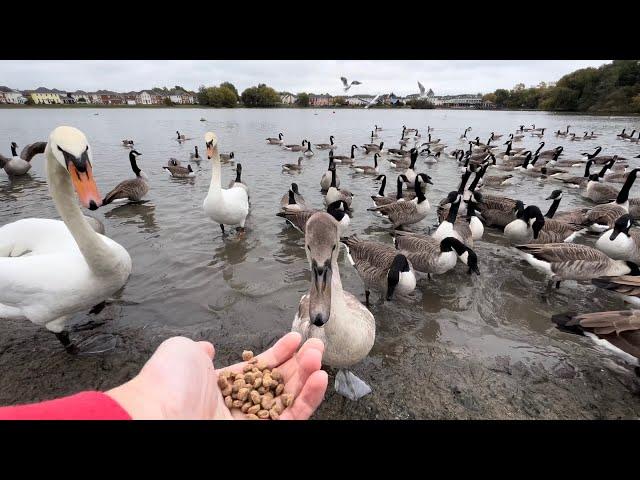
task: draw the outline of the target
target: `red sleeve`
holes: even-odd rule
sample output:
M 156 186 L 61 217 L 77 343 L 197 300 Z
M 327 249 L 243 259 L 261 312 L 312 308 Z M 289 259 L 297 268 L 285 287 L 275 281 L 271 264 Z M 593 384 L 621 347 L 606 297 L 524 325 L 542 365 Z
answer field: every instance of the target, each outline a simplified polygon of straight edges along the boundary
M 62 398 L 38 403 L 0 408 L 0 420 L 131 420 L 130 415 L 114 400 L 106 394 L 95 391 L 89 391 Z

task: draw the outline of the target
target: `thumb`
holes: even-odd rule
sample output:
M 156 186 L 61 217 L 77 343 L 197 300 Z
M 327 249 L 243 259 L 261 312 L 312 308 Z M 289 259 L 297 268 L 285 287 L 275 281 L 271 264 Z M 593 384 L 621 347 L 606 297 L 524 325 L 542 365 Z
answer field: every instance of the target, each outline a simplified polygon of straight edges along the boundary
M 203 349 L 203 350 L 212 361 L 215 355 L 215 349 L 212 343 L 211 343 L 207 341 L 200 341 L 196 343 Z

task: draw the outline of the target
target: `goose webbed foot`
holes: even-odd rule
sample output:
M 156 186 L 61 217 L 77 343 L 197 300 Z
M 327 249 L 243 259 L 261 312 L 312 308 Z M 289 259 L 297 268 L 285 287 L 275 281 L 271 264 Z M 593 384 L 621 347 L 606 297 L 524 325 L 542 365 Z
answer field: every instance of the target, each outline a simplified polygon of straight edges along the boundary
M 63 331 L 61 332 L 54 332 L 55 336 L 61 343 L 67 352 L 68 353 L 74 355 L 78 354 L 78 349 L 75 344 L 73 344 L 70 340 L 68 331 Z
M 372 391 L 369 385 L 368 385 L 349 370 L 339 370 L 335 378 L 334 387 L 337 393 L 353 401 L 357 400 L 368 394 Z
M 221 227 L 222 234 L 225 234 L 225 231 L 224 224 L 220 224 L 220 229 Z

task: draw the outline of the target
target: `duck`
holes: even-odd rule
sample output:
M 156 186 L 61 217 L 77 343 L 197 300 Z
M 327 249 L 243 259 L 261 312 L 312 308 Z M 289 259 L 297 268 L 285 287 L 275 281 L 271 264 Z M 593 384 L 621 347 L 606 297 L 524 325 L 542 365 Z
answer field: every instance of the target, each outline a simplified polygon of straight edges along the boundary
M 636 375 L 640 375 L 640 310 L 625 310 L 598 312 L 578 314 L 571 312 L 553 315 L 551 319 L 561 331 L 586 336 L 595 343 L 609 350 L 629 364 L 635 367 Z M 636 277 L 628 276 L 619 281 L 623 290 L 633 290 L 639 283 Z M 619 288 L 616 284 L 613 288 Z M 633 284 L 630 288 L 629 283 Z
M 397 250 L 405 255 L 415 270 L 429 275 L 434 274 L 443 274 L 453 269 L 459 258 L 464 258 L 468 267 L 468 273 L 480 274 L 476 252 L 456 238 L 451 236 L 438 240 L 430 236 L 395 230 L 394 235 L 394 244 Z
M 505 237 L 513 244 L 538 244 L 568 242 L 572 242 L 579 236 L 582 231 L 581 227 L 572 226 L 566 223 L 544 217 L 538 207 L 534 205 L 529 205 L 524 210 L 521 217 L 514 220 L 505 226 L 504 231 Z
M 329 366 L 341 369 L 347 368 L 363 360 L 369 353 L 375 342 L 375 318 L 367 308 L 353 295 L 343 289 L 337 260 L 339 251 L 340 239 L 338 225 L 331 216 L 323 212 L 318 212 L 311 217 L 305 226 L 305 251 L 311 272 L 310 290 L 301 299 L 292 326 L 292 331 L 300 333 L 303 343 L 310 338 L 319 338 L 324 344 L 323 363 Z M 356 395 L 350 398 L 357 398 L 372 390 L 364 383 Z M 336 390 L 343 395 L 350 395 L 345 391 L 339 389 L 343 382 L 339 382 L 336 376 Z
M 374 153 L 374 166 L 366 165 L 352 165 L 351 168 L 353 168 L 355 172 L 360 173 L 375 175 L 379 174 L 378 161 L 379 153 Z
M 190 164 L 186 168 L 179 165 L 173 166 L 165 166 L 161 167 L 172 177 L 177 178 L 183 178 L 194 177 L 195 173 L 192 168 Z
M 266 142 L 269 144 L 276 145 L 282 145 L 283 143 L 283 134 L 281 133 L 279 133 L 277 138 L 272 137 L 266 138 Z
M 35 155 L 44 153 L 47 142 L 35 142 L 24 147 L 19 156 L 17 154 L 17 145 L 15 142 L 11 142 L 12 158 L 7 158 L 0 154 L 0 168 L 3 168 L 9 177 L 25 175 L 31 168 L 31 161 Z
M 329 157 L 329 165 L 327 170 L 323 174 L 320 181 L 321 191 L 325 192 L 329 189 L 333 181 L 333 177 L 335 176 L 335 186 L 339 188 L 340 184 L 340 180 L 336 172 L 332 173 L 333 169 L 335 172 L 335 168 L 332 157 Z
M 136 176 L 134 179 L 128 179 L 121 182 L 112 190 L 106 195 L 102 201 L 102 206 L 107 205 L 113 202 L 121 201 L 140 202 L 149 190 L 148 178 L 144 172 L 137 166 L 137 157 L 142 154 L 134 149 L 129 152 L 129 160 L 133 171 Z
M 405 255 L 399 252 L 391 245 L 378 242 L 361 240 L 356 234 L 348 237 L 341 237 L 340 242 L 345 245 L 348 260 L 357 272 L 364 284 L 365 290 L 366 305 L 370 305 L 370 291 L 373 290 L 380 293 L 382 299 L 390 302 L 395 294 L 406 295 L 414 291 L 416 286 L 416 277 L 410 263 Z
M 247 191 L 240 186 L 236 186 L 226 189 L 221 189 L 221 172 L 220 155 L 218 151 L 218 139 L 214 132 L 207 132 L 204 137 L 206 142 L 207 154 L 208 159 L 212 160 L 212 175 L 209 189 L 203 203 L 203 209 L 206 215 L 219 224 L 223 235 L 225 232 L 225 225 L 236 226 L 236 229 L 242 236 L 245 231 L 245 225 L 246 219 L 249 213 L 249 200 Z
M 406 225 L 414 224 L 424 219 L 430 210 L 430 205 L 424 194 L 423 190 L 420 187 L 421 177 L 416 177 L 415 184 L 416 199 L 405 201 L 397 201 L 387 205 L 383 205 L 378 207 L 370 208 L 367 210 L 378 212 L 392 222 L 394 230 L 401 228 Z M 432 184 L 430 176 L 426 175 L 425 183 Z
M 342 155 L 337 156 L 333 155 L 333 150 L 330 151 L 330 155 L 333 159 L 334 163 L 339 164 L 353 164 L 355 159 L 354 151 L 358 148 L 356 145 L 351 145 L 351 151 L 350 156 L 346 156 Z
M 276 214 L 277 216 L 285 219 L 288 224 L 301 233 L 305 235 L 305 228 L 308 221 L 313 215 L 323 210 L 299 210 L 289 207 L 283 211 Z M 341 200 L 327 206 L 326 213 L 332 216 L 338 225 L 340 236 L 346 235 L 350 222 L 350 217 L 347 212 L 348 208 Z
M 199 155 L 198 146 L 196 146 L 198 145 L 194 146 L 194 152 L 191 152 L 190 155 L 190 160 L 198 162 L 202 160 L 202 157 Z
M 334 137 L 332 134 L 330 137 L 330 142 L 329 144 L 325 143 L 318 144 L 314 144 L 315 147 L 319 149 L 332 149 L 337 148 L 334 143 Z
M 309 143 L 306 139 L 302 141 L 301 145 L 293 144 L 288 145 L 284 145 L 283 148 L 289 151 L 298 152 L 303 151 L 305 147 L 306 143 Z
M 282 169 L 285 171 L 293 172 L 297 172 L 302 171 L 302 162 L 304 158 L 305 157 L 301 156 L 298 159 L 296 164 L 288 163 L 282 165 Z
M 70 339 L 66 324 L 67 320 L 77 313 L 85 311 L 109 298 L 126 284 L 132 269 L 132 260 L 126 249 L 111 239 L 94 231 L 78 205 L 78 199 L 84 208 L 95 210 L 103 204 L 93 174 L 93 152 L 84 133 L 72 126 L 59 126 L 51 132 L 44 151 L 47 181 L 52 199 L 62 220 L 27 218 L 0 227 L 0 319 L 26 319 L 53 332 L 68 353 L 74 354 L 80 351 Z
M 307 205 L 305 200 L 303 196 L 299 192 L 299 188 L 297 183 L 292 183 L 289 191 L 291 191 L 294 193 L 294 197 L 295 203 L 301 206 L 305 210 L 307 209 Z M 290 203 L 290 195 L 288 191 L 281 199 L 280 204 L 282 208 L 283 208 Z
M 248 198 L 250 201 L 250 195 L 248 186 L 243 182 L 241 178 L 242 172 L 242 165 L 238 162 L 235 169 L 236 173 L 236 178 L 229 183 L 228 189 L 235 187 L 239 187 L 245 189 Z
M 634 263 L 640 263 L 640 229 L 631 227 L 637 224 L 631 215 L 627 214 L 623 214 L 617 218 L 612 228 L 604 232 L 595 243 L 595 248 L 603 252 L 613 259 L 630 261 Z
M 336 182 L 336 168 L 334 165 L 331 170 L 331 174 L 332 178 L 331 184 L 326 194 L 325 198 L 325 202 L 327 205 L 332 204 L 339 201 L 343 201 L 349 209 L 352 202 L 353 193 L 349 191 L 342 189 L 338 189 Z
M 640 270 L 637 264 L 626 261 L 612 259 L 598 249 L 586 245 L 571 243 L 549 243 L 545 244 L 538 244 L 516 245 L 515 248 L 522 252 L 524 258 L 531 266 L 544 273 L 550 278 L 550 286 L 554 281 L 557 289 L 562 281 L 569 280 L 590 280 L 597 277 L 627 275 L 640 275 Z

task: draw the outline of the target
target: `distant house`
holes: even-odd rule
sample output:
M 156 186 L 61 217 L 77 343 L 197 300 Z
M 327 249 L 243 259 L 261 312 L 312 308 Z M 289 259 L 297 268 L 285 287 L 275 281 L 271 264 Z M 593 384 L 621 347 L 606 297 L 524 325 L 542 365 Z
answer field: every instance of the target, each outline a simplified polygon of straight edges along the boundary
M 96 93 L 98 93 L 100 97 L 100 103 L 107 105 L 120 105 L 126 103 L 125 99 L 123 95 L 118 93 L 105 90 L 100 90 Z
M 132 91 L 127 93 L 122 94 L 124 102 L 128 105 L 136 105 L 137 92 Z
M 136 96 L 136 102 L 139 104 L 145 105 L 149 105 L 153 103 L 152 96 L 152 94 L 148 91 L 140 91 Z
M 24 92 L 24 95 L 32 99 L 35 104 L 58 104 L 63 103 L 58 93 L 52 90 L 47 89 L 43 87 L 41 87 L 35 90 L 28 90 Z
M 186 92 L 181 95 L 182 99 L 182 104 L 193 104 L 197 103 L 197 99 L 195 94 L 187 92 Z
M 75 103 L 79 103 L 83 104 L 90 103 L 89 93 L 79 90 L 70 94 L 73 99 L 74 99 Z
M 281 103 L 286 104 L 295 104 L 297 100 L 297 96 L 290 93 L 285 93 L 280 95 L 281 99 Z
M 4 86 L 0 86 L 0 103 L 13 104 L 22 104 L 26 103 L 26 98 L 18 91 Z
M 89 103 L 94 104 L 102 104 L 102 99 L 100 95 L 96 93 L 89 93 L 88 95 L 89 99 Z
M 347 97 L 345 100 L 347 105 L 356 106 L 363 106 L 368 105 L 369 101 L 359 97 Z
M 328 94 L 323 94 L 319 95 L 309 95 L 309 104 L 313 106 L 328 106 L 333 104 L 333 97 Z
M 172 103 L 177 104 L 182 104 L 182 95 L 178 95 L 170 95 L 169 97 Z

